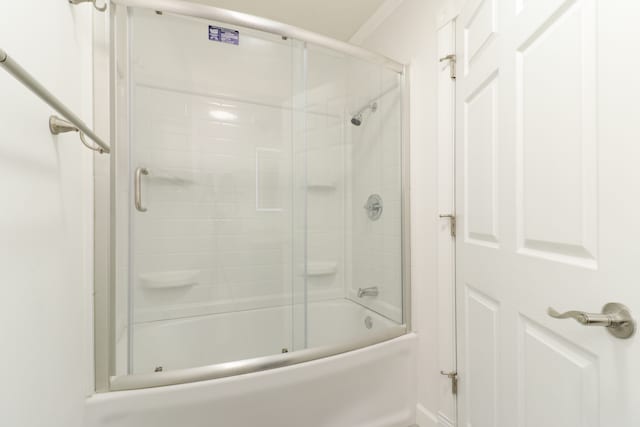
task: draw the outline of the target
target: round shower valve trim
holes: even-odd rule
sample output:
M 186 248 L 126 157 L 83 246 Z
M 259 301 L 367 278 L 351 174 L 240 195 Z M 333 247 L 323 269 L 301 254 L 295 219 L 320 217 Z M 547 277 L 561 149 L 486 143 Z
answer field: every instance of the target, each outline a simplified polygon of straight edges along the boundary
M 368 197 L 366 204 L 365 203 L 364 207 L 367 212 L 368 218 L 373 221 L 378 220 L 382 214 L 383 210 L 383 202 L 381 196 L 377 194 L 373 194 Z

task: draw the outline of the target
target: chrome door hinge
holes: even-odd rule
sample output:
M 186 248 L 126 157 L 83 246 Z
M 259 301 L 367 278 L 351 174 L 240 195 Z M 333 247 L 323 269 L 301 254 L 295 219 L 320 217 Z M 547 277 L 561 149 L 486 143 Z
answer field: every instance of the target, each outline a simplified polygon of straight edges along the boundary
M 439 62 L 449 61 L 450 69 L 450 78 L 452 79 L 456 79 L 456 55 L 454 54 L 450 54 L 446 56 L 439 59 Z
M 442 214 L 438 216 L 441 218 L 449 218 L 450 222 L 450 230 L 451 236 L 455 238 L 456 236 L 456 216 L 453 214 Z
M 458 387 L 458 375 L 456 371 L 448 372 L 440 371 L 440 374 L 448 377 L 451 381 L 452 393 L 453 395 L 457 395 Z

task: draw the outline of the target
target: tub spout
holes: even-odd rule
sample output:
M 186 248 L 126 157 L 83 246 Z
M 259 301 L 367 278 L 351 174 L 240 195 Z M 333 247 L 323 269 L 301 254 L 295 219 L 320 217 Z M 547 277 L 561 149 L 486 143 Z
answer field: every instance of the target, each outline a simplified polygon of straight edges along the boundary
M 375 287 L 359 288 L 357 294 L 359 298 L 361 298 L 365 296 L 371 296 L 375 297 L 378 296 L 379 292 L 378 287 L 374 286 Z

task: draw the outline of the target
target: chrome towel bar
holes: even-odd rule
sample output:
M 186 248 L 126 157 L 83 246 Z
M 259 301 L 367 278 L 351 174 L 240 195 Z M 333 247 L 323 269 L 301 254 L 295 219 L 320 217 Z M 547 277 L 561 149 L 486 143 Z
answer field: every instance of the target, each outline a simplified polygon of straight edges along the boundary
M 23 68 L 7 54 L 4 50 L 0 49 L 0 66 L 55 110 L 73 125 L 76 129 L 68 129 L 69 131 L 76 130 L 80 132 L 80 136 L 84 145 L 101 153 L 110 153 L 110 147 L 99 137 L 77 116 L 41 84 Z M 83 138 L 85 134 L 87 136 L 97 144 L 97 147 L 93 148 L 87 144 Z

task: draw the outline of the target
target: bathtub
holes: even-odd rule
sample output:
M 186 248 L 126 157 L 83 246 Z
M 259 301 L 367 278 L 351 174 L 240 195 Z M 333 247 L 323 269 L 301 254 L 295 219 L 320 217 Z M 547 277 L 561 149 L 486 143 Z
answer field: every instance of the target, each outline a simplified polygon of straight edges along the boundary
M 134 328 L 133 373 L 150 373 L 161 367 L 164 371 L 195 367 L 276 354 L 301 348 L 304 344 L 303 308 L 282 305 L 273 307 L 138 323 Z M 377 335 L 382 331 L 396 326 L 394 322 L 348 299 L 339 299 L 310 302 L 307 307 L 306 332 L 307 347 L 333 346 L 355 341 L 361 341 Z M 294 332 L 300 336 L 294 337 L 293 325 L 303 332 Z
M 416 335 L 412 333 L 367 347 L 333 356 L 281 368 L 207 381 L 139 390 L 98 394 L 86 400 L 85 427 L 332 427 L 406 427 L 415 423 L 415 391 Z

